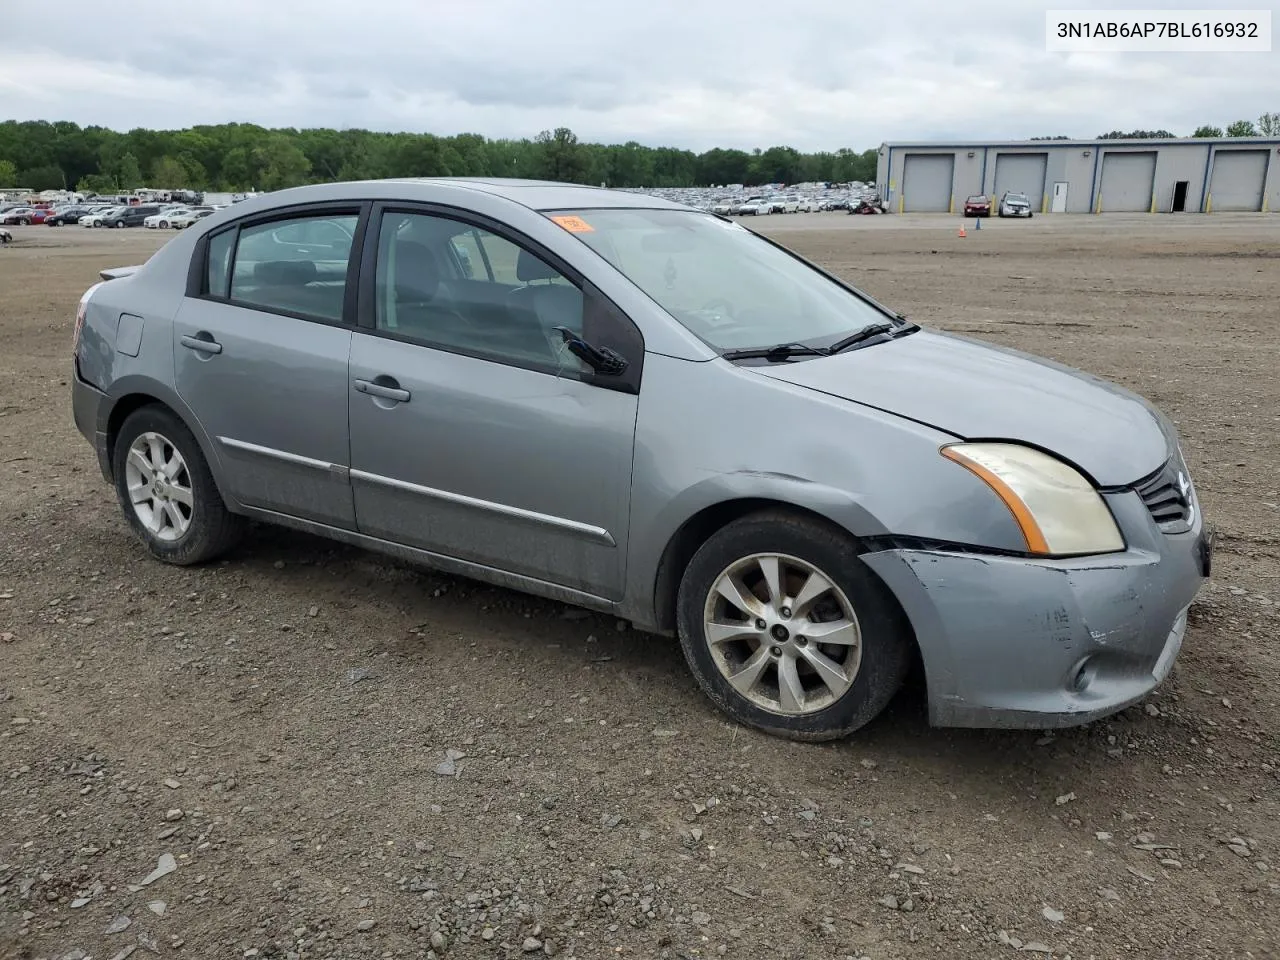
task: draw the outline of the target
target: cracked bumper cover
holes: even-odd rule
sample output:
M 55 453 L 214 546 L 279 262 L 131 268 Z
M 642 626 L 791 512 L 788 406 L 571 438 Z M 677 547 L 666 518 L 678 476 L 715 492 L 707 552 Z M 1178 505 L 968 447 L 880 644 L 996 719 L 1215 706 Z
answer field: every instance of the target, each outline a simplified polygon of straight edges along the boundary
M 1165 535 L 1157 528 L 1136 493 L 1108 495 L 1106 499 L 1129 545 L 1124 552 L 1085 558 L 1042 560 L 955 552 L 903 549 L 881 551 L 863 556 L 899 599 L 915 631 L 928 680 L 930 721 L 936 726 L 1039 729 L 1080 725 L 1114 713 L 1142 699 L 1169 674 L 1182 643 L 1188 609 L 1207 575 L 1208 536 L 1199 516 L 1187 534 Z

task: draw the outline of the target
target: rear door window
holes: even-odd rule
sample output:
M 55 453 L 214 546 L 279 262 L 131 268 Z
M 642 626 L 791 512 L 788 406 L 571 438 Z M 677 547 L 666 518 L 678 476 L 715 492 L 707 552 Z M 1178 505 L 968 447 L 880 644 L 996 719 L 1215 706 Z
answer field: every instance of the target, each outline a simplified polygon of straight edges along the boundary
M 230 272 L 229 299 L 238 305 L 312 319 L 342 322 L 347 276 L 353 242 L 359 217 L 353 212 L 347 215 L 306 216 L 254 225 L 240 229 Z M 209 291 L 215 296 L 221 276 L 216 270 L 216 242 L 221 235 L 210 242 Z

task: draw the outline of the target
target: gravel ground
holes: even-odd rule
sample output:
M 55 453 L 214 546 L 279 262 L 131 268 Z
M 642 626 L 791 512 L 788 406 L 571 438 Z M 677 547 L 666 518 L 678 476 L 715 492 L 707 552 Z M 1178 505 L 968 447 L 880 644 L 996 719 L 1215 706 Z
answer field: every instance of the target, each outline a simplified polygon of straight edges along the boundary
M 694 688 L 673 641 L 638 634 L 607 618 L 428 572 L 293 533 L 261 528 L 225 563 L 184 571 L 143 559 L 71 420 L 67 379 L 74 302 L 102 267 L 139 262 L 167 238 L 161 232 L 17 228 L 0 267 L 0 958 L 482 957 L 996 958 L 1021 954 L 1071 958 L 1275 957 L 1280 938 L 1280 387 L 1280 268 L 1276 217 L 1066 217 L 989 223 L 959 239 L 956 218 L 780 216 L 753 222 L 922 322 L 1035 351 L 1119 381 L 1156 401 L 1178 419 L 1208 516 L 1220 529 L 1214 579 L 1196 604 L 1177 672 L 1147 703 L 1103 723 L 1054 735 L 930 730 L 918 684 L 904 691 L 883 718 L 845 742 L 814 746 L 775 740 L 729 724 Z

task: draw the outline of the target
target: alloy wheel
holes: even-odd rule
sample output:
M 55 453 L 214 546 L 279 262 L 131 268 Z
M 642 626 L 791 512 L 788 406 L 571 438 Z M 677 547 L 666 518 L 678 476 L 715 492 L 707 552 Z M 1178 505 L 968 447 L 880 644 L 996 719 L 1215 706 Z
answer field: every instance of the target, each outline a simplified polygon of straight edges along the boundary
M 704 634 L 714 663 L 731 686 L 753 705 L 768 712 L 790 716 L 809 715 L 830 707 L 852 688 L 862 662 L 862 639 L 858 619 L 849 599 L 830 577 L 808 562 L 783 554 L 766 553 L 750 555 L 728 566 L 714 581 L 704 604 Z
M 130 446 L 125 465 L 125 477 L 130 501 L 138 519 L 146 530 L 159 541 L 173 542 L 184 536 L 192 524 L 194 498 L 190 473 L 184 459 L 173 443 L 159 433 L 147 432 L 139 435 Z

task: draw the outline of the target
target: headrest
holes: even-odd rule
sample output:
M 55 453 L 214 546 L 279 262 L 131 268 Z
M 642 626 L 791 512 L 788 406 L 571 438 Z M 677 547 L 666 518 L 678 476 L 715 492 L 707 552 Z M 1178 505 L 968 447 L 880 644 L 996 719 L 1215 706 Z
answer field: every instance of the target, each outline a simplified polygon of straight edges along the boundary
M 522 248 L 517 258 L 517 279 L 522 282 L 556 279 L 561 275 L 546 262 Z
M 395 287 L 397 300 L 405 300 L 425 302 L 431 300 L 435 295 L 441 279 L 435 259 L 427 246 L 413 241 L 397 240 L 395 244 L 396 258 L 396 274 Z
M 307 260 L 292 261 L 282 260 L 280 261 L 263 261 L 256 264 L 254 270 L 254 278 L 262 283 L 280 285 L 303 285 L 316 279 L 317 272 L 314 262 Z

